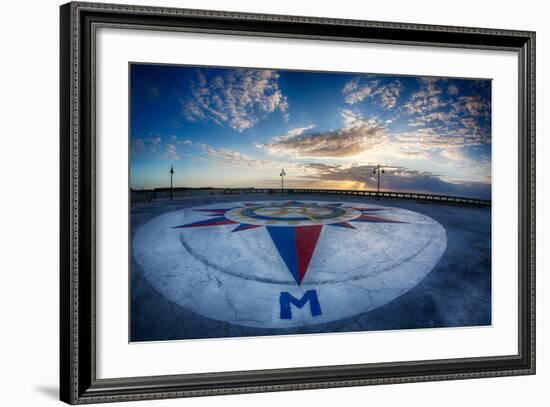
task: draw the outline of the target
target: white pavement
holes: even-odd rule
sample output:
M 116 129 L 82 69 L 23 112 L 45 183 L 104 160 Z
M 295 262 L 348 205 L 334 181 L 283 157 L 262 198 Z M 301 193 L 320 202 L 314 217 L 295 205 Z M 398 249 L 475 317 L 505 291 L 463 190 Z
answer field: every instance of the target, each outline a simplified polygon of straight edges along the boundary
M 324 220 L 320 222 L 322 229 L 302 283 L 298 285 L 266 227 L 262 226 L 233 232 L 239 224 L 232 223 L 207 226 L 179 228 L 174 227 L 220 218 L 242 220 L 243 225 L 247 223 L 245 217 L 225 217 L 224 212 L 211 212 L 206 210 L 241 208 L 269 205 L 271 201 L 217 203 L 216 204 L 178 210 L 158 216 L 141 227 L 134 236 L 132 248 L 135 260 L 142 268 L 144 276 L 155 289 L 169 300 L 206 317 L 248 327 L 283 328 L 306 326 L 338 320 L 367 312 L 383 305 L 412 289 L 431 271 L 446 249 L 447 241 L 445 229 L 436 221 L 425 215 L 399 208 L 342 201 L 343 217 L 352 227 L 337 227 Z M 377 209 L 368 215 L 404 223 L 360 221 L 361 209 Z M 335 201 L 299 201 L 321 207 L 318 213 L 327 213 L 321 208 L 335 205 Z M 257 213 L 271 213 L 269 208 Z M 303 297 L 309 290 L 315 293 Z M 316 300 L 320 309 L 316 309 Z

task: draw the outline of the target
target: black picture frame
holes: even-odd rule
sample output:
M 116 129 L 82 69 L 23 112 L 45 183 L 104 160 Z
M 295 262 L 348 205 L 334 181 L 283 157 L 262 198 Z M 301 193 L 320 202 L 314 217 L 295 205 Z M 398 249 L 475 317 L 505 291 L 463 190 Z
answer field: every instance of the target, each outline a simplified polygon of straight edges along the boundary
M 76 404 L 304 389 L 517 375 L 535 374 L 535 32 L 350 20 L 121 5 L 73 2 L 60 6 L 60 160 L 60 234 L 60 399 L 67 403 Z M 95 305 L 95 107 L 94 34 L 98 26 L 113 26 L 131 29 L 180 31 L 392 44 L 514 51 L 518 54 L 519 70 L 519 161 L 518 172 L 519 226 L 518 243 L 519 349 L 517 354 L 506 356 L 346 365 L 232 372 L 103 379 L 96 378 Z

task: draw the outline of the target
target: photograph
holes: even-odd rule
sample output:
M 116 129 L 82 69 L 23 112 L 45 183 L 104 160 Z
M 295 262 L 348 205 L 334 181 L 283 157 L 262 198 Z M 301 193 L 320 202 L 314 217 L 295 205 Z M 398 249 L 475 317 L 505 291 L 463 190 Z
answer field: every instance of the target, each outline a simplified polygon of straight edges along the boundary
M 215 338 L 478 327 L 492 326 L 491 191 L 492 187 L 492 78 L 462 78 L 362 72 L 342 72 L 246 67 L 182 65 L 130 61 L 128 65 L 129 169 L 129 342 L 192 340 Z
M 537 308 L 545 309 L 536 288 L 536 147 L 537 63 L 545 30 L 543 15 L 527 7 L 495 8 L 496 3 L 466 5 L 451 12 L 424 3 L 419 15 L 419 5 L 399 0 L 397 8 L 384 3 L 310 4 L 289 1 L 253 8 L 249 4 L 216 5 L 210 1 L 151 5 L 145 0 L 136 5 L 83 1 L 57 5 L 59 30 L 46 30 L 57 37 L 54 50 L 42 46 L 43 55 L 59 57 L 51 67 L 57 76 L 36 75 L 36 65 L 25 60 L 15 65 L 29 81 L 59 88 L 58 116 L 51 101 L 36 111 L 59 128 L 59 145 L 46 140 L 37 153 L 45 162 L 56 163 L 46 148 L 58 147 L 59 199 L 45 200 L 59 213 L 59 251 L 46 249 L 59 263 L 57 344 L 59 400 L 69 404 L 146 401 L 153 405 L 212 395 L 211 401 L 254 405 L 329 404 L 358 399 L 388 404 L 447 400 L 461 406 L 475 399 L 486 404 L 518 405 L 542 390 L 546 377 L 537 376 Z M 26 219 L 33 223 L 37 200 L 28 198 L 29 187 L 53 191 L 38 159 L 21 160 L 30 147 L 25 137 L 21 149 L 11 150 L 13 181 L 28 190 L 5 202 L 28 206 Z M 24 131 L 43 140 L 45 119 L 29 117 L 29 96 L 15 80 L 17 95 L 7 99 L 26 108 L 9 136 Z M 47 246 L 32 246 L 28 234 L 54 228 L 19 228 L 27 253 L 16 255 L 17 264 L 33 256 L 38 268 Z M 43 327 L 35 322 L 13 340 L 36 337 Z M 55 291 L 42 283 L 34 285 L 37 300 Z M 30 169 L 39 170 L 39 184 L 20 181 Z M 50 357 L 52 346 L 41 346 L 40 354 Z M 27 304 L 34 315 L 37 301 Z M 54 90 L 39 95 L 49 100 Z M 30 319 L 12 311 L 22 322 Z
M 417 407 L 539 407 L 550 401 L 550 295 L 545 295 L 550 267 L 550 218 L 543 209 L 550 204 L 550 183 L 536 183 L 537 174 L 549 173 L 550 131 L 550 81 L 544 75 L 550 65 L 550 27 L 546 3 L 464 0 L 447 8 L 436 0 L 366 2 L 211 0 L 32 0 L 5 2 L 2 29 L 2 193 L 2 384 L 1 405 L 8 407 L 56 407 L 64 405 L 110 405 L 146 407 Z

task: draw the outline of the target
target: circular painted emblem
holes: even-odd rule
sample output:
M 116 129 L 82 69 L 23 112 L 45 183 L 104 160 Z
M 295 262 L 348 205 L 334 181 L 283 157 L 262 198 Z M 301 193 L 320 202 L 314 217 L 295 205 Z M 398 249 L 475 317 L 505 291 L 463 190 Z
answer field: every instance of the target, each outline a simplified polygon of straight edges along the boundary
M 239 325 L 270 328 L 296 327 L 329 322 L 364 313 L 386 304 L 414 287 L 432 270 L 446 249 L 446 232 L 440 224 L 427 216 L 399 208 L 359 203 L 308 201 L 260 201 L 216 204 L 178 210 L 159 216 L 143 226 L 135 235 L 132 246 L 134 257 L 145 277 L 157 291 L 171 301 L 206 317 Z
M 351 220 L 360 216 L 362 214 L 358 210 L 351 208 L 333 206 L 314 202 L 310 203 L 298 203 L 276 203 L 260 204 L 256 206 L 243 207 L 238 207 L 228 211 L 225 216 L 229 219 L 239 223 L 266 226 L 295 226 L 318 225 L 345 222 Z

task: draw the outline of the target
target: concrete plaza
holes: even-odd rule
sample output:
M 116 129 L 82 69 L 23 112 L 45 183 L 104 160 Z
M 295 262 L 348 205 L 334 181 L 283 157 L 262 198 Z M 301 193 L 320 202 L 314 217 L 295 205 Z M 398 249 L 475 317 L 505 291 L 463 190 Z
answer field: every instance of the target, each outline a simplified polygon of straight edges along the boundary
M 241 194 L 237 196 L 229 195 L 195 196 L 172 201 L 168 200 L 134 204 L 131 209 L 131 231 L 132 241 L 143 226 L 162 215 L 187 208 L 219 204 L 221 208 L 233 202 L 280 201 L 306 201 L 341 202 L 384 206 L 401 209 L 429 217 L 441 225 L 445 230 L 447 242 L 443 253 L 434 266 L 414 286 L 385 304 L 362 313 L 329 322 L 299 326 L 270 328 L 250 326 L 206 317 L 179 302 L 169 298 L 146 277 L 147 273 L 131 254 L 131 341 L 172 340 L 182 339 L 314 333 L 474 326 L 491 325 L 491 207 L 461 206 L 450 204 L 417 202 L 404 200 L 376 199 L 362 197 L 310 195 Z

